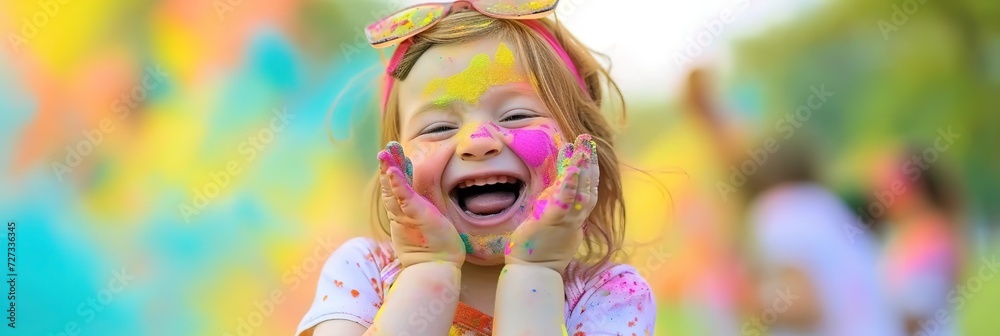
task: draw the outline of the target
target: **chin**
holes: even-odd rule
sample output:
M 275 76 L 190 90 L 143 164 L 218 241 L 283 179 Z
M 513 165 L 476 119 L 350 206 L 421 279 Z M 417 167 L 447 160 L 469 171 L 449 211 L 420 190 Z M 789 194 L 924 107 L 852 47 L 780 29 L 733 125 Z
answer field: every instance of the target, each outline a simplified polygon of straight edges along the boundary
M 447 178 L 444 190 L 448 190 L 445 202 L 446 215 L 456 228 L 471 251 L 466 256 L 466 263 L 482 266 L 504 265 L 505 253 L 511 233 L 530 215 L 532 201 L 539 195 L 535 190 L 544 187 L 533 183 L 533 175 L 525 169 L 504 169 L 494 166 L 495 168 L 463 174 L 454 178 Z

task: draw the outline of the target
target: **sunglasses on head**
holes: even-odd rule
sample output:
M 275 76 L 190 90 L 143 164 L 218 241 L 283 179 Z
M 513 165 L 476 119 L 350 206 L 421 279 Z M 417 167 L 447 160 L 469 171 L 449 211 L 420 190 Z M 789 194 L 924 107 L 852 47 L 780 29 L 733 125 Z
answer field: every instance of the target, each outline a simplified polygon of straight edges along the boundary
M 370 44 L 375 48 L 385 48 L 399 43 L 424 31 L 452 13 L 467 10 L 474 10 L 487 16 L 499 19 L 522 20 L 532 20 L 541 18 L 553 13 L 559 0 L 464 0 L 454 2 L 421 4 L 410 6 L 374 23 L 368 25 L 365 29 L 365 33 Z

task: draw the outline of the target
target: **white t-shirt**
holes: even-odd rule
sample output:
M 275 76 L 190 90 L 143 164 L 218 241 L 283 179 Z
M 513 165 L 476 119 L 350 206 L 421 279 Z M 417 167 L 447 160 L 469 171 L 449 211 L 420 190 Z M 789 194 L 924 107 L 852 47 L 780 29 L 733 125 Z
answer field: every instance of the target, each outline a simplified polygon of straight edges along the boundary
M 341 319 L 353 321 L 365 327 L 371 326 L 375 316 L 384 299 L 384 295 L 397 278 L 401 268 L 388 242 L 381 243 L 369 238 L 354 238 L 341 245 L 325 263 L 321 272 L 314 301 L 310 309 L 299 324 L 296 336 L 326 320 Z M 632 266 L 621 264 L 610 266 L 588 279 L 579 278 L 565 279 L 566 303 L 565 307 L 566 327 L 570 335 L 653 335 L 656 311 L 653 295 L 647 283 Z M 489 334 L 492 323 L 491 317 L 461 304 L 456 315 L 451 334 L 466 335 Z
M 751 204 L 750 225 L 762 265 L 766 269 L 776 270 L 785 267 L 794 267 L 807 274 L 816 293 L 822 316 L 820 324 L 810 335 L 890 336 L 903 334 L 902 321 L 892 310 L 879 278 L 877 246 L 868 233 L 857 221 L 857 216 L 837 197 L 820 186 L 810 184 L 783 185 L 767 191 Z M 770 328 L 774 335 L 804 335 L 779 328 Z

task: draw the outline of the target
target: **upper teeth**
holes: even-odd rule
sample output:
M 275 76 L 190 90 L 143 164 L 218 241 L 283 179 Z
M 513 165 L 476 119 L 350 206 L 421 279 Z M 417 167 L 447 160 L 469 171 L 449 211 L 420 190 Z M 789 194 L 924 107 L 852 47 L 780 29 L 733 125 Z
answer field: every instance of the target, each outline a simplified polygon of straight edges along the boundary
M 490 176 L 492 177 L 473 179 L 465 180 L 458 183 L 458 188 L 463 188 L 473 186 L 479 186 L 496 184 L 501 183 L 513 183 L 517 181 L 517 179 L 513 177 L 505 176 Z

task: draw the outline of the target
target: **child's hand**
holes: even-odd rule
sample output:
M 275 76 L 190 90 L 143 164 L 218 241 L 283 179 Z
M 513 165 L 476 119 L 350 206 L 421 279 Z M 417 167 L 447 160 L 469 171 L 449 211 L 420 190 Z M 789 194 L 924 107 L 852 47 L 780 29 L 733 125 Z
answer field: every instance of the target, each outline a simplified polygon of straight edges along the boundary
M 413 170 L 411 161 L 405 157 L 402 146 L 393 140 L 377 155 L 380 162 L 380 173 L 379 178 L 383 202 L 390 220 L 390 230 L 393 247 L 403 267 L 425 262 L 443 261 L 453 263 L 460 268 L 464 262 L 465 256 L 464 244 L 453 225 L 432 203 L 419 195 L 411 188 Z
M 527 264 L 540 265 L 562 273 L 568 264 L 574 257 L 583 239 L 583 224 L 596 204 L 598 197 L 599 170 L 595 143 L 588 134 L 579 135 L 574 144 L 566 144 L 560 150 L 558 164 L 559 174 L 556 183 L 545 189 L 534 203 L 531 216 L 514 231 L 505 253 L 505 264 Z

